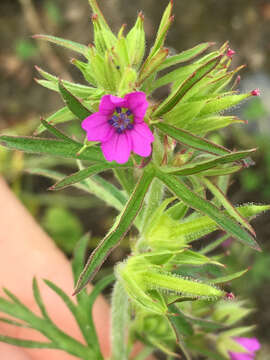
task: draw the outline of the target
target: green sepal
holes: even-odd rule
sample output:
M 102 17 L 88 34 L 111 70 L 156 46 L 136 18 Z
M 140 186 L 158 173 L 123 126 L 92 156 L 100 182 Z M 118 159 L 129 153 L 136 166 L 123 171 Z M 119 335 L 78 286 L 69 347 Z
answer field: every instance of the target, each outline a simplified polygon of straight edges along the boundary
M 125 69 L 123 72 L 122 77 L 119 83 L 117 90 L 119 96 L 122 97 L 126 94 L 131 92 L 134 88 L 134 84 L 135 84 L 137 78 L 137 74 L 135 70 L 131 67 L 129 66 L 125 68 Z
M 83 76 L 86 81 L 95 86 L 97 85 L 97 81 L 96 80 L 92 74 L 92 71 L 91 64 L 87 62 L 83 62 L 77 59 L 72 59 L 71 62 L 73 65 L 79 69 Z
M 242 120 L 241 120 L 234 116 L 226 116 L 217 115 L 213 116 L 205 117 L 198 119 L 197 119 L 189 125 L 188 130 L 192 132 L 194 134 L 200 135 L 204 135 L 208 133 L 209 132 L 224 128 L 225 127 L 238 123 L 246 123 Z
M 130 61 L 130 65 L 134 66 L 137 70 L 138 69 L 143 59 L 145 51 L 145 39 L 144 22 L 144 18 L 142 13 L 140 12 L 138 16 L 137 20 L 133 28 L 128 33 L 126 38 L 128 53 Z
M 96 14 L 92 15 L 92 20 L 94 28 L 94 43 L 98 52 L 102 55 L 104 55 L 107 50 L 111 50 L 115 45 L 116 42 L 116 38 L 108 27 L 109 26 L 104 26 L 103 23 L 102 19 L 100 19 L 100 15 Z
M 158 67 L 164 60 L 167 57 L 168 53 L 168 49 L 166 48 L 161 48 L 150 58 L 148 57 L 145 61 L 141 68 L 138 78 L 138 86 L 140 85 L 156 71 Z
M 248 94 L 232 95 L 226 96 L 213 99 L 206 103 L 204 107 L 200 112 L 200 116 L 206 116 L 223 111 L 229 108 L 238 104 L 244 100 L 252 96 L 250 93 L 246 93 Z

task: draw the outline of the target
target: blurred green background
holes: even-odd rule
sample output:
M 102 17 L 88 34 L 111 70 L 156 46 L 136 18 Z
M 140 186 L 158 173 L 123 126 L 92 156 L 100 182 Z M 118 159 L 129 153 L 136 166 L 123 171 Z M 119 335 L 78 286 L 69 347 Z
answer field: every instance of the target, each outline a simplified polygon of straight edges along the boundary
M 250 202 L 261 203 L 270 203 L 270 29 L 270 0 L 265 0 L 175 0 L 175 20 L 168 37 L 167 44 L 171 52 L 183 50 L 205 41 L 215 41 L 219 47 L 228 39 L 230 46 L 236 53 L 233 58 L 233 66 L 248 64 L 241 74 L 240 89 L 244 91 L 260 88 L 262 96 L 253 99 L 232 111 L 241 118 L 249 121 L 247 125 L 235 126 L 215 136 L 215 140 L 237 149 L 259 147 L 258 152 L 254 158 L 255 164 L 234 177 L 229 193 L 231 201 L 235 204 Z M 91 14 L 87 0 L 0 0 L 0 36 L 1 40 L 0 67 L 1 84 L 0 91 L 0 133 L 31 134 L 38 124 L 40 116 L 45 117 L 62 106 L 61 99 L 57 94 L 39 86 L 33 79 L 37 76 L 34 66 L 36 64 L 62 78 L 84 82 L 70 61 L 75 54 L 34 40 L 30 36 L 37 33 L 45 33 L 62 37 L 86 44 L 92 42 Z M 57 193 L 49 193 L 45 190 L 51 185 L 51 181 L 26 173 L 30 168 L 47 166 L 69 172 L 74 166 L 73 162 L 45 159 L 26 156 L 17 152 L 8 152 L 0 147 L 0 170 L 9 181 L 13 189 L 45 229 L 69 257 L 77 241 L 84 232 L 90 231 L 92 235 L 91 246 L 96 244 L 112 223 L 115 213 L 90 195 L 86 196 L 78 190 L 70 189 Z M 270 348 L 267 344 L 270 337 L 270 310 L 268 305 L 270 296 L 270 233 L 269 214 L 264 214 L 253 222 L 259 242 L 263 246 L 264 253 L 255 253 L 248 249 L 243 250 L 241 245 L 232 243 L 227 249 L 227 262 L 237 271 L 246 266 L 253 268 L 250 272 L 231 286 L 238 297 L 248 297 L 250 302 L 257 310 L 247 321 L 258 323 L 257 334 L 266 344 L 260 358 L 269 359 Z M 113 29 L 117 31 L 123 23 L 127 23 L 129 28 L 134 22 L 140 9 L 144 12 L 148 46 L 150 47 L 161 16 L 168 0 L 100 0 L 99 3 Z M 125 252 L 124 246 L 113 253 L 110 259 L 110 263 L 120 260 Z M 76 132 L 78 124 L 71 124 L 69 130 Z

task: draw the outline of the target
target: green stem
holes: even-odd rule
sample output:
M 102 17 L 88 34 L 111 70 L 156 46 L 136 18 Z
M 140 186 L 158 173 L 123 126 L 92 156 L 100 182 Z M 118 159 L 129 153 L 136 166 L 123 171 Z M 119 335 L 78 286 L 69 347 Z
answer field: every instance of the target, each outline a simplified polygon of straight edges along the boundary
M 128 312 L 128 298 L 121 283 L 118 281 L 116 281 L 113 291 L 112 295 L 111 312 L 111 320 L 112 356 L 112 360 L 128 360 L 127 348 L 126 335 L 128 328 L 128 323 L 129 319 Z
M 117 179 L 122 187 L 126 192 L 129 196 L 131 194 L 134 188 L 134 180 L 131 181 L 130 172 L 128 174 L 125 169 L 113 169 L 114 174 Z

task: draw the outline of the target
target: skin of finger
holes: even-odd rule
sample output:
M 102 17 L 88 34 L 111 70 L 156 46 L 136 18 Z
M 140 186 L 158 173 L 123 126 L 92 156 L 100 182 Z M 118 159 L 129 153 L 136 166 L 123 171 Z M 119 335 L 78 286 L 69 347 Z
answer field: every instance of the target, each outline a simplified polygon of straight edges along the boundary
M 28 355 L 25 353 L 23 349 L 8 345 L 9 344 L 0 343 L 0 359 L 6 360 L 10 359 L 11 360 L 32 360 L 32 358 Z M 0 331 L 2 331 L 2 329 L 0 326 Z
M 59 297 L 42 282 L 44 278 L 52 281 L 69 294 L 71 294 L 73 289 L 73 284 L 70 263 L 47 235 L 42 230 L 8 188 L 3 179 L 0 177 L 0 197 L 1 201 L 0 214 L 0 288 L 6 287 L 20 298 L 23 303 L 31 308 L 34 312 L 39 313 L 33 298 L 32 291 L 32 280 L 34 276 L 37 278 L 44 301 L 49 314 L 56 324 L 64 331 L 78 340 L 83 341 L 78 328 L 72 316 Z M 95 304 L 93 311 L 93 315 L 103 354 L 106 358 L 110 354 L 109 337 L 109 306 L 101 296 Z M 64 353 L 58 350 L 53 350 L 25 349 L 25 354 L 31 356 L 31 359 L 43 360 L 69 360 L 76 359 L 75 357 Z M 41 341 L 45 339 L 41 335 L 29 329 L 19 328 L 12 327 L 8 325 L 1 325 L 5 335 Z M 1 296 L 3 295 L 2 289 L 0 292 Z

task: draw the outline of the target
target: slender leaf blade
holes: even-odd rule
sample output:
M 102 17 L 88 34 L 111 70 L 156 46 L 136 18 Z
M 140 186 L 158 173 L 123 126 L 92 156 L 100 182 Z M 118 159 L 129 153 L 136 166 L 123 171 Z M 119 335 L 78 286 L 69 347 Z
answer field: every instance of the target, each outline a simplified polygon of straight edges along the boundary
M 197 163 L 194 163 L 185 165 L 178 169 L 179 168 L 165 167 L 161 167 L 164 172 L 176 175 L 185 176 L 194 175 L 192 174 L 200 173 L 213 168 L 217 166 L 237 161 L 241 160 L 247 157 L 252 153 L 256 151 L 256 149 L 251 149 L 249 150 L 236 152 L 226 155 L 218 157 L 208 160 Z
M 118 217 L 113 227 L 105 237 L 97 248 L 92 253 L 79 279 L 74 292 L 75 295 L 82 290 L 86 285 L 95 275 L 107 257 L 118 244 L 125 235 L 131 226 L 142 205 L 146 193 L 154 177 L 154 170 L 146 168 L 145 169 L 132 194 L 124 208 Z
M 247 269 L 231 274 L 221 277 L 215 278 L 217 279 L 212 279 L 210 280 L 211 284 L 218 284 L 225 283 L 231 281 L 240 277 L 248 272 L 248 269 Z
M 205 42 L 207 43 L 203 43 L 199 44 L 192 48 L 181 52 L 179 54 L 168 57 L 159 68 L 159 71 L 174 65 L 192 60 L 193 59 L 201 54 L 205 51 L 211 46 L 215 44 L 211 42 Z
M 62 140 L 49 139 L 45 138 L 31 137 L 19 137 L 3 135 L 0 138 L 0 144 L 8 148 L 22 151 L 30 153 L 44 154 L 76 159 L 87 160 L 97 162 L 104 162 L 104 158 L 100 149 L 100 148 L 94 146 L 86 148 L 82 153 L 78 154 L 79 150 L 82 148 L 82 144 L 75 141 L 69 142 Z
M 82 181 L 95 174 L 106 171 L 106 170 L 116 168 L 120 168 L 124 166 L 116 163 L 99 163 L 101 164 L 96 164 L 81 170 L 66 177 L 50 187 L 50 190 L 60 190 L 66 187 Z
M 63 47 L 67 48 L 76 52 L 80 53 L 86 57 L 87 57 L 88 51 L 88 47 L 79 43 L 69 40 L 64 39 L 54 36 L 48 35 L 38 34 L 33 36 L 34 39 L 43 40 L 50 42 Z
M 161 122 L 154 125 L 163 132 L 176 140 L 186 146 L 199 150 L 203 152 L 211 153 L 217 155 L 225 155 L 231 152 L 224 147 L 216 144 L 208 140 L 193 134 L 185 130 L 177 128 L 173 126 Z
M 172 175 L 162 173 L 162 172 L 157 170 L 156 174 L 161 181 L 163 181 L 170 190 L 171 191 L 190 207 L 203 213 L 210 217 L 213 221 L 230 234 L 235 238 L 246 245 L 259 251 L 261 250 L 254 238 L 241 227 L 239 225 L 236 221 L 230 218 L 225 214 L 219 211 L 219 209 L 211 203 L 205 200 L 196 194 L 192 192 L 190 188 L 183 183 L 176 177 Z
M 80 102 L 78 98 L 77 98 L 68 90 L 65 87 L 61 81 L 59 81 L 58 86 L 59 86 L 59 90 L 62 96 L 64 101 L 71 112 L 75 115 L 81 120 L 83 120 L 91 114 L 91 112 Z

